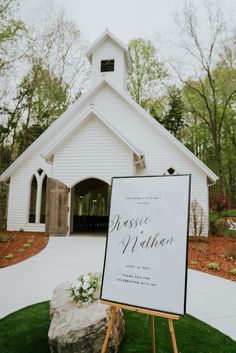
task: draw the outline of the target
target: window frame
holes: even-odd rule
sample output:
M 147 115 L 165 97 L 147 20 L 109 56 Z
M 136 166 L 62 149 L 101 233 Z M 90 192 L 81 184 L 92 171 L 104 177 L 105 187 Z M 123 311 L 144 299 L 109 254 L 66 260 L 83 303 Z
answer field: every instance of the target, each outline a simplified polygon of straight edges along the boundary
M 104 73 L 109 72 L 114 72 L 115 70 L 115 59 L 103 59 L 102 61 L 101 59 L 100 66 L 100 72 Z M 106 65 L 108 66 L 108 69 L 106 69 L 106 66 L 105 66 L 105 68 L 104 70 L 104 66 L 105 65 Z M 110 65 L 112 65 L 112 69 L 109 68 L 109 64 Z

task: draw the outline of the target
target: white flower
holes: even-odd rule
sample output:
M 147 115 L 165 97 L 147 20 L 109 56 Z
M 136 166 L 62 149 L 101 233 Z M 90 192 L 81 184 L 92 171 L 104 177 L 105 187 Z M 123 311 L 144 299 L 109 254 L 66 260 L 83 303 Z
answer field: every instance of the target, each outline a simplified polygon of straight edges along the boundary
M 82 286 L 83 289 L 86 290 L 90 287 L 90 284 L 88 282 L 84 282 L 84 284 Z
M 94 288 L 90 288 L 88 291 L 89 296 L 90 295 L 94 293 Z
M 79 296 L 79 291 L 75 289 L 74 288 L 74 292 L 75 296 Z
M 73 289 L 76 288 L 77 282 L 78 281 L 74 281 L 72 284 L 72 287 Z
M 84 282 L 89 282 L 90 280 L 90 276 L 88 275 L 84 275 L 83 278 Z
M 88 293 L 85 292 L 83 293 L 82 294 L 83 297 L 88 297 Z
M 73 287 L 77 289 L 81 288 L 82 284 L 82 282 L 80 281 L 78 281 L 75 283 L 75 287 Z

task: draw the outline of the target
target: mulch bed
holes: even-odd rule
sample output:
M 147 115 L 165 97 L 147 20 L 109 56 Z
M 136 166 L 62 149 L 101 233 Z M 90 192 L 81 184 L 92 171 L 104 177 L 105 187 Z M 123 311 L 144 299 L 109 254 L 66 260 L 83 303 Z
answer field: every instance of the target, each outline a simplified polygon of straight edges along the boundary
M 197 270 L 209 273 L 210 274 L 219 276 L 236 282 L 236 275 L 231 274 L 230 270 L 236 267 L 236 259 L 231 255 L 234 253 L 236 258 L 236 238 L 220 237 L 215 237 L 212 236 L 208 237 L 190 237 L 189 240 L 188 263 L 188 267 Z M 16 239 L 5 243 L 0 243 L 0 268 L 1 268 L 15 264 L 35 255 L 45 248 L 48 242 L 48 236 L 44 233 L 22 232 L 0 232 L 0 237 L 5 236 L 13 237 Z M 212 270 L 208 268 L 209 263 L 217 263 L 220 268 L 217 270 Z M 24 247 L 27 243 L 31 245 Z M 19 249 L 25 249 L 23 251 Z
M 35 255 L 45 248 L 48 242 L 48 237 L 45 233 L 27 232 L 6 232 L 0 231 L 0 268 L 6 267 L 20 262 L 29 258 Z M 9 237 L 9 241 L 5 242 L 1 242 L 5 237 Z
M 231 274 L 230 271 L 231 269 L 236 268 L 236 238 L 222 237 L 211 236 L 207 238 L 203 237 L 193 238 L 195 237 L 190 237 L 189 241 L 188 262 L 188 267 L 197 270 L 209 273 L 209 274 L 216 275 L 236 282 L 236 275 Z M 209 263 L 214 263 L 218 264 L 219 268 L 218 270 L 213 270 L 208 268 Z

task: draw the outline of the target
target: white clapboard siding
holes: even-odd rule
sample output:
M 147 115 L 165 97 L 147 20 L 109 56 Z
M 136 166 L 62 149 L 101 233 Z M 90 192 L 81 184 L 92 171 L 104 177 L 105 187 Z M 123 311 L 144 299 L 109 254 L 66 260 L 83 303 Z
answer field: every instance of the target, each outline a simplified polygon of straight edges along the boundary
M 92 68 L 91 81 L 93 86 L 102 79 L 100 78 L 106 78 L 108 79 L 120 88 L 123 89 L 126 87 L 126 83 L 127 77 L 126 72 L 127 72 L 124 53 L 122 49 L 110 40 L 106 40 L 101 44 L 93 54 L 92 59 Z M 102 60 L 112 60 L 113 58 L 115 62 L 114 72 L 101 72 L 100 68 Z
M 112 176 L 133 175 L 133 152 L 106 126 L 96 117 L 91 117 L 83 126 L 75 130 L 73 134 L 56 152 L 54 156 L 53 178 L 58 179 L 70 187 L 82 180 L 91 177 L 99 178 L 109 183 L 110 183 Z
M 28 221 L 29 213 L 30 193 L 31 181 L 34 174 L 38 169 L 43 169 L 49 177 L 51 174 L 51 166 L 47 163 L 41 158 L 40 153 L 32 156 L 24 163 L 22 167 L 17 169 L 17 170 L 12 176 L 10 180 L 9 194 L 8 201 L 8 206 L 7 229 L 10 230 L 19 230 L 21 229 L 27 231 L 45 231 L 45 224 L 29 224 Z
M 146 169 L 137 168 L 137 175 L 149 175 L 164 174 L 169 167 L 173 167 L 178 173 L 192 173 L 192 199 L 196 198 L 207 214 L 208 212 L 208 198 L 206 176 L 188 157 L 184 155 L 167 139 L 126 102 L 107 85 L 104 85 L 99 91 L 86 102 L 84 102 L 76 112 L 67 121 L 64 128 L 65 129 L 76 121 L 82 111 L 89 107 L 91 103 L 108 119 L 110 123 L 145 154 Z M 74 149 L 74 156 L 70 148 L 72 142 L 68 141 L 60 153 L 56 153 L 54 159 L 53 176 L 69 185 L 83 178 L 91 176 L 103 178 L 109 178 L 116 175 L 130 175 L 130 170 L 134 167 L 129 156 L 130 165 L 129 168 L 122 168 L 121 163 L 126 166 L 127 160 L 123 160 L 127 153 L 120 154 L 121 160 L 116 152 L 111 149 L 106 147 L 114 144 L 109 139 L 116 140 L 116 146 L 120 144 L 122 149 L 128 149 L 109 131 L 106 143 L 102 143 L 106 140 L 103 135 L 108 133 L 108 128 L 97 120 L 94 124 L 93 128 L 86 138 L 86 133 L 82 133 L 86 127 L 81 128 L 81 144 L 80 149 Z M 50 134 L 45 142 L 31 158 L 27 160 L 21 168 L 12 177 L 9 200 L 8 229 L 18 229 L 27 227 L 29 189 L 30 185 L 30 180 L 33 174 L 43 162 L 40 156 L 52 142 L 56 140 L 65 130 L 61 127 Z M 78 170 L 79 165 L 74 166 L 74 162 L 68 167 L 68 163 L 76 156 L 81 158 L 80 171 Z M 27 210 L 23 207 L 14 208 L 10 206 L 18 202 L 27 206 Z M 96 156 L 96 164 L 92 163 L 94 149 L 99 152 Z M 108 170 L 101 168 L 103 162 L 102 158 L 106 159 Z M 50 166 L 44 162 L 44 167 L 51 169 Z M 68 174 L 74 175 L 69 178 Z M 128 154 L 131 156 L 131 150 Z
M 112 176 L 147 175 L 162 175 L 167 173 L 167 169 L 172 167 L 180 174 L 192 174 L 191 200 L 196 199 L 206 213 L 204 233 L 207 234 L 208 224 L 208 200 L 207 171 L 179 148 L 162 130 L 158 125 L 154 126 L 152 120 L 148 119 L 120 94 L 119 90 L 126 92 L 127 72 L 131 67 L 128 50 L 119 40 L 106 30 L 91 47 L 87 54 L 92 66 L 92 84 L 93 90 L 86 94 L 76 103 L 60 118 L 47 131 L 33 146 L 32 153 L 26 153 L 24 163 L 16 164 L 5 173 L 5 181 L 11 174 L 8 208 L 8 230 L 15 230 L 21 229 L 43 231 L 46 227 L 42 224 L 29 224 L 28 220 L 31 179 L 36 170 L 40 168 L 44 170 L 48 176 L 57 179 L 71 187 L 83 179 L 91 177 L 99 178 L 109 183 Z M 135 146 L 138 151 L 144 153 L 145 159 L 145 169 L 138 165 L 134 168 L 134 157 L 131 145 Z M 97 117 L 90 118 L 79 125 L 77 124 L 92 106 L 109 124 L 104 123 Z M 115 60 L 115 72 L 101 72 L 101 60 Z M 46 156 L 48 151 L 54 150 L 53 163 L 47 163 L 42 156 Z M 67 136 L 67 132 L 73 127 L 74 131 Z M 62 136 L 68 137 L 60 144 Z M 209 176 L 216 180 L 216 176 L 211 177 L 211 171 Z M 55 151 L 51 146 L 56 146 Z

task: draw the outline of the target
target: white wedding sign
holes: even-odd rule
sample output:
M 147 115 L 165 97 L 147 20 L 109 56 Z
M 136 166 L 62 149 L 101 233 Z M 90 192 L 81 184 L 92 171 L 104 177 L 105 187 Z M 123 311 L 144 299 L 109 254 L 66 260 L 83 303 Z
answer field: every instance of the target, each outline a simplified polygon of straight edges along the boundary
M 106 246 L 101 293 L 101 300 L 133 306 L 146 309 L 181 315 L 185 315 L 186 303 L 187 265 L 187 246 L 189 215 L 190 191 L 190 175 L 173 175 L 169 176 L 131 177 L 123 177 L 113 178 L 109 222 L 109 228 Z

